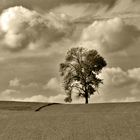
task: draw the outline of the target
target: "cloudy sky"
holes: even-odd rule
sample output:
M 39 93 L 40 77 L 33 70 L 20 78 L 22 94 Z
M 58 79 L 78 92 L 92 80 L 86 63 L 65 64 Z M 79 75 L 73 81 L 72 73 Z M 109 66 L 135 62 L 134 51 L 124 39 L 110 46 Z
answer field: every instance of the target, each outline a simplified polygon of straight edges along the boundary
M 0 0 L 0 100 L 31 101 L 58 102 L 63 102 L 65 94 L 61 84 L 62 80 L 59 75 L 59 63 L 64 61 L 65 55 L 68 49 L 72 47 L 77 47 L 82 46 L 89 49 L 95 49 L 106 59 L 108 66 L 103 71 L 101 76 L 104 80 L 104 84 L 100 88 L 99 93 L 92 97 L 91 96 L 90 102 L 127 102 L 140 101 L 140 24 L 140 0 L 61 0 L 4 0 Z M 77 99 L 74 96 L 74 102 L 83 102 L 83 100 Z

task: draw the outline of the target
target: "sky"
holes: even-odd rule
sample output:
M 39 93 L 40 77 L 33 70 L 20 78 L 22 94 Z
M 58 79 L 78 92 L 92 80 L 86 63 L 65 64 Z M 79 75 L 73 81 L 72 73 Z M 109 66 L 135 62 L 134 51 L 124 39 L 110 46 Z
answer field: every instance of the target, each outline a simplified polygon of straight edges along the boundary
M 103 69 L 101 76 L 104 80 L 104 84 L 99 87 L 99 94 L 97 93 L 90 98 L 90 103 L 117 102 L 131 102 L 140 101 L 140 36 L 140 4 L 139 0 L 61 0 L 10 0 L 0 0 L 0 78 L 0 100 L 20 101 L 51 102 L 59 102 L 63 103 L 66 96 L 62 84 L 62 79 L 59 72 L 59 64 L 64 61 L 66 53 L 71 47 L 84 47 L 88 49 L 95 49 L 104 57 L 107 62 L 107 67 Z M 85 100 L 77 98 L 73 94 L 73 103 L 83 103 Z

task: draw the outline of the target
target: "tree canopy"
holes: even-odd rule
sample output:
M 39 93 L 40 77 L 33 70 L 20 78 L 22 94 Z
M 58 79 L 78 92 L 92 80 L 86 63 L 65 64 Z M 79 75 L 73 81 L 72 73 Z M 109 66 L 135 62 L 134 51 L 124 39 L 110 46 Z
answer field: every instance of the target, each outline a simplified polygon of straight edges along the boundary
M 63 78 L 64 88 L 66 92 L 67 96 L 65 99 L 66 102 L 71 102 L 72 100 L 72 94 L 73 92 L 77 93 L 77 96 L 79 97 L 83 97 L 85 98 L 85 102 L 87 105 L 89 97 L 92 95 L 97 91 L 100 84 L 103 83 L 103 80 L 98 77 L 98 76 L 101 71 L 107 64 L 103 57 L 99 55 L 97 51 L 92 49 L 93 50 L 86 50 L 86 49 L 82 47 L 79 47 L 75 48 L 71 48 L 67 53 L 65 60 L 65 62 L 60 64 L 60 73 Z

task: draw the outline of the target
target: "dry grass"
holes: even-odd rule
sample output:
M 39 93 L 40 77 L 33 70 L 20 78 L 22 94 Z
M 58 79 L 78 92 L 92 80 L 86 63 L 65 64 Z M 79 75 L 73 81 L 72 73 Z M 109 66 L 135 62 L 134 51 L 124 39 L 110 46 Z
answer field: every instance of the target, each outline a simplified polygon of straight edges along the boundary
M 40 111 L 36 112 L 34 110 L 45 104 L 33 103 L 8 103 L 16 106 L 13 111 L 11 106 L 9 111 L 9 107 L 6 102 L 1 103 L 0 104 L 0 140 L 140 140 L 140 103 L 127 103 L 105 104 L 101 104 L 79 105 L 62 105 L 57 104 L 49 106 L 43 107 Z M 27 110 L 27 106 L 31 108 Z M 16 108 L 18 105 L 18 111 Z M 5 103 L 5 108 L 3 107 Z M 23 110 L 25 106 L 25 111 Z M 20 105 L 20 110 L 19 108 Z

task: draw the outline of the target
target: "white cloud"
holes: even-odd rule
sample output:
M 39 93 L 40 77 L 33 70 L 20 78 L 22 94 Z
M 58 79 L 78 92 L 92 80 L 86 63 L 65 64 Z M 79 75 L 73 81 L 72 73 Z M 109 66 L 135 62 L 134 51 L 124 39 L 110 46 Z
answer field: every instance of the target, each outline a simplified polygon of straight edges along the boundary
M 131 101 L 129 102 L 136 101 L 140 101 L 140 81 L 137 75 L 139 75 L 139 68 L 136 68 L 124 71 L 124 70 L 118 67 L 111 67 L 113 68 L 108 68 L 104 69 L 100 77 L 104 79 L 104 85 L 101 85 L 99 89 L 99 94 L 97 93 L 91 97 L 89 100 L 90 103 L 112 102 L 124 102 Z M 66 96 L 59 81 L 56 77 L 54 77 L 50 79 L 44 87 L 43 85 L 44 90 L 42 93 L 29 97 L 19 98 L 19 94 L 17 98 L 17 93 L 18 95 L 19 91 L 11 89 L 8 89 L 4 91 L 0 94 L 0 99 L 3 100 L 30 101 L 30 102 L 34 101 L 39 102 L 57 102 L 64 103 L 64 100 Z M 75 94 L 73 93 L 72 97 L 73 99 L 72 103 L 83 103 L 85 102 L 84 98 L 77 98 Z M 20 82 L 20 86 L 22 89 L 29 88 L 33 89 L 34 88 L 39 85 L 32 83 L 23 86 L 22 82 L 21 84 Z M 50 92 L 52 96 L 44 95 L 44 91 Z M 18 84 L 15 81 L 14 86 Z
M 124 99 L 114 99 L 110 101 L 112 102 L 136 102 L 137 101 L 135 97 L 127 97 Z
M 134 79 L 134 76 L 132 78 L 132 74 L 134 75 L 134 70 L 138 75 L 137 71 L 140 69 L 138 68 L 136 68 L 128 70 L 125 71 L 118 67 L 111 67 L 113 68 L 108 68 L 104 69 L 100 77 L 104 79 L 104 85 L 100 86 L 99 90 L 99 94 L 97 93 L 94 94 L 96 95 L 91 96 L 89 100 L 90 103 L 94 103 L 111 102 L 129 102 L 140 101 L 140 82 L 137 78 L 136 76 Z M 64 98 L 65 100 L 66 95 L 64 92 L 60 92 L 61 90 L 60 85 L 57 79 L 52 77 L 45 87 L 46 90 L 56 90 L 56 93 L 61 93 L 54 96 L 47 97 L 42 95 L 33 96 L 29 98 L 26 98 L 23 100 L 28 101 L 34 101 L 53 102 L 57 102 L 64 103 Z M 73 93 L 72 96 L 72 103 L 84 103 L 86 99 L 82 98 L 77 98 L 75 93 Z M 57 87 L 58 85 L 58 89 Z
M 35 95 L 31 97 L 23 98 L 25 99 L 15 98 L 14 100 L 18 101 L 22 101 L 35 102 L 53 102 L 60 103 L 64 103 L 64 101 L 65 95 L 63 94 L 59 94 L 57 95 L 48 97 L 41 95 Z
M 40 83 L 35 82 L 31 81 L 33 82 L 28 82 L 28 83 L 25 81 L 19 80 L 18 78 L 14 78 L 14 79 L 9 81 L 9 88 L 12 90 L 17 90 L 21 92 L 21 94 L 16 96 L 13 96 L 13 98 L 18 97 L 27 97 L 25 96 L 29 97 L 28 96 L 39 94 L 37 93 L 39 92 L 43 93 L 44 91 L 42 89 L 42 84 Z
M 12 7 L 4 10 L 0 16 L 0 31 L 1 29 L 0 36 L 0 46 L 5 49 L 13 51 L 19 51 L 24 49 L 33 50 L 44 48 L 48 48 L 53 45 L 53 52 L 59 47 L 58 52 L 63 52 L 62 49 L 65 50 L 71 46 L 75 46 L 80 44 L 85 47 L 94 48 L 101 52 L 112 52 L 121 51 L 135 43 L 139 36 L 140 36 L 140 32 L 135 26 L 126 24 L 123 20 L 119 18 L 115 18 L 107 20 L 94 21 L 92 24 L 87 27 L 83 26 L 79 28 L 80 25 L 74 25 L 70 17 L 62 13 L 58 14 L 53 12 L 42 14 L 36 11 L 30 10 L 21 6 Z M 76 43 L 79 38 L 80 36 L 80 41 Z M 81 29 L 83 31 L 81 34 Z
M 139 79 L 135 76 L 134 75 L 139 73 L 139 68 L 136 68 L 128 70 L 125 71 L 118 67 L 117 68 L 113 67 L 115 68 L 108 68 L 104 69 L 100 77 L 104 79 L 104 83 L 99 90 L 101 94 L 97 97 L 95 98 L 97 101 L 102 99 L 103 102 L 121 101 L 140 101 L 140 83 Z
M 35 11 L 27 9 L 21 6 L 15 6 L 17 7 L 12 7 L 5 10 L 3 12 L 0 16 L 0 22 L 1 40 L 1 46 L 3 46 L 3 48 L 6 48 L 12 51 L 18 51 L 24 49 L 29 49 L 33 50 L 37 48 L 46 47 L 47 47 L 53 42 L 59 41 L 64 37 L 68 36 L 72 31 L 72 26 L 69 26 L 69 18 L 67 18 L 67 16 L 59 14 L 49 13 L 43 15 Z
M 14 79 L 9 81 L 9 86 L 14 87 L 20 86 L 20 80 L 17 78 Z
M 50 103 L 48 102 L 59 103 L 65 103 L 64 100 L 66 96 L 65 94 L 57 94 L 57 95 L 46 97 L 48 96 L 40 95 L 36 95 L 22 99 L 18 98 L 14 98 L 11 100 L 15 99 L 13 100 L 20 101 L 35 102 L 46 102 Z M 84 98 L 78 98 L 74 95 L 73 94 L 73 99 L 72 103 L 84 103 Z
M 110 68 L 107 68 L 103 69 L 102 74 L 99 76 L 104 79 L 104 80 L 107 85 L 110 84 L 108 85 L 112 84 L 114 86 L 129 86 L 127 85 L 132 84 L 139 83 L 140 82 L 140 78 L 139 76 L 140 72 L 140 68 L 137 68 L 129 69 L 125 71 L 123 70 L 119 67 L 114 67 Z
M 8 96 L 14 93 L 18 93 L 18 91 L 11 89 L 7 89 L 0 94 L 4 96 L 6 96 L 4 95 Z
M 133 79 L 135 79 L 139 81 L 140 81 L 140 68 L 133 68 L 135 69 L 128 70 L 128 72 L 129 76 Z
M 34 96 L 26 98 L 21 100 L 22 101 L 35 102 L 48 102 L 48 98 L 42 95 L 34 95 Z M 17 100 L 18 100 L 18 99 L 17 98 Z
M 60 84 L 58 80 L 56 79 L 58 78 L 53 77 L 55 78 L 51 78 L 47 83 L 47 84 L 42 87 L 47 90 L 48 89 L 52 90 L 59 89 L 60 88 Z
M 23 84 L 20 79 L 18 79 L 17 77 L 9 81 L 9 86 L 12 87 L 24 88 L 22 89 L 27 88 L 33 88 L 38 87 L 38 84 L 34 82 L 32 82 L 27 84 Z
M 80 42 L 82 45 L 90 48 L 94 48 L 102 52 L 114 52 L 126 49 L 127 48 L 133 44 L 134 44 L 140 35 L 140 32 L 135 26 L 126 24 L 122 19 L 116 17 L 116 18 L 111 19 L 107 20 L 96 21 L 94 22 L 86 28 L 83 31 Z
M 15 94 L 19 94 L 20 92 L 16 90 L 11 89 L 8 89 L 4 90 L 4 91 L 0 93 L 0 100 L 13 100 L 13 98 Z
M 101 78 L 103 78 L 106 85 L 119 86 L 123 86 L 127 84 L 131 81 L 132 81 L 129 76 L 128 73 L 129 72 L 124 71 L 119 67 L 113 67 L 111 68 L 107 68 L 103 69 L 101 76 Z

